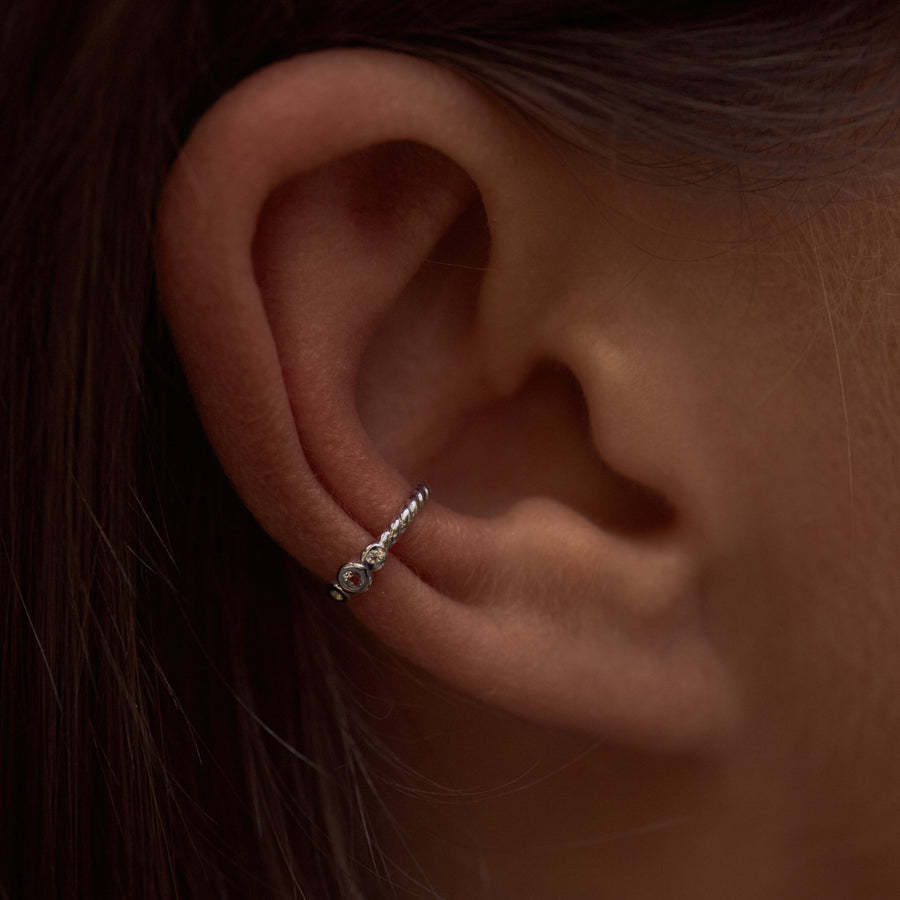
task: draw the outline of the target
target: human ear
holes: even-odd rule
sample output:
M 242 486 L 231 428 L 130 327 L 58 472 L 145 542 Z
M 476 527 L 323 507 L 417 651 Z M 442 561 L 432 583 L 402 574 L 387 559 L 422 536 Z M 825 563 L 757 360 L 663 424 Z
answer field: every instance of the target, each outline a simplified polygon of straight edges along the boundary
M 418 480 L 430 481 L 434 495 L 365 593 L 351 600 L 350 611 L 391 649 L 464 693 L 536 721 L 653 749 L 692 746 L 720 737 L 732 714 L 733 691 L 704 625 L 698 548 L 689 529 L 691 478 L 639 378 L 615 378 L 631 361 L 596 364 L 604 345 L 575 340 L 588 305 L 557 316 L 556 300 L 583 290 L 586 239 L 593 258 L 618 251 L 610 230 L 579 206 L 577 179 L 561 182 L 555 144 L 529 122 L 467 80 L 427 62 L 382 52 L 355 50 L 323 53 L 275 64 L 232 89 L 199 121 L 167 181 L 158 219 L 158 270 L 167 321 L 208 437 L 245 504 L 280 545 L 323 581 L 322 603 L 337 569 L 380 534 Z

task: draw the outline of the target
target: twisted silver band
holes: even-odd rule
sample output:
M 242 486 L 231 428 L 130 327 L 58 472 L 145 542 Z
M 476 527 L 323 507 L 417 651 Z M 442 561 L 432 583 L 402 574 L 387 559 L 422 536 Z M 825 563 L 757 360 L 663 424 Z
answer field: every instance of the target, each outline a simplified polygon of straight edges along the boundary
M 362 551 L 359 562 L 351 561 L 345 564 L 338 570 L 336 582 L 329 587 L 329 596 L 339 602 L 346 602 L 354 595 L 362 593 L 371 586 L 372 574 L 382 568 L 387 559 L 388 552 L 412 522 L 430 496 L 430 489 L 426 484 L 421 483 L 416 486 L 399 514 L 381 535 L 377 542 L 370 544 Z

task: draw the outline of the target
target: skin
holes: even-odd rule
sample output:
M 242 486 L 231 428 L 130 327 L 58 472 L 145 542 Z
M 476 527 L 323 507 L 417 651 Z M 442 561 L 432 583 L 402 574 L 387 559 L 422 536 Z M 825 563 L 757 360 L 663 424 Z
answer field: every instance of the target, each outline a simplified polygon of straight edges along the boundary
M 167 185 L 160 216 L 159 265 L 167 318 L 211 441 L 244 501 L 282 546 L 324 581 L 389 521 L 411 482 L 427 479 L 434 495 L 368 593 L 354 600 L 343 625 L 374 650 L 341 660 L 382 739 L 417 776 L 386 774 L 387 812 L 375 826 L 409 895 L 478 898 L 831 898 L 892 896 L 900 887 L 895 848 L 900 835 L 898 605 L 900 412 L 896 178 L 851 173 L 744 191 L 746 172 L 664 182 L 659 170 L 585 154 L 553 139 L 476 87 L 425 62 L 353 50 L 281 63 L 232 91 L 200 123 Z
M 536 312 L 528 327 L 541 335 L 577 332 L 586 352 L 609 355 L 626 342 L 657 405 L 674 422 L 670 432 L 695 459 L 694 494 L 670 522 L 653 505 L 638 527 L 688 533 L 701 549 L 705 626 L 728 669 L 738 706 L 728 734 L 699 753 L 659 755 L 628 752 L 563 732 L 549 733 L 414 680 L 393 679 L 388 690 L 406 697 L 416 736 L 413 764 L 437 785 L 403 800 L 408 822 L 430 821 L 431 829 L 410 831 L 416 857 L 444 897 L 834 897 L 892 895 L 900 886 L 895 846 L 900 838 L 896 646 L 900 637 L 898 482 L 898 276 L 890 257 L 898 211 L 892 178 L 783 186 L 744 196 L 724 180 L 694 187 L 647 185 L 648 173 L 601 164 L 559 146 L 544 211 L 560 230 L 548 229 L 547 262 L 563 265 L 572 291 Z M 586 424 L 575 416 L 579 386 L 554 372 L 521 385 L 519 402 L 498 430 L 496 405 L 467 421 L 469 431 L 428 460 L 436 497 L 465 485 L 452 501 L 476 516 L 498 515 L 530 484 L 600 517 L 605 486 Z M 504 439 L 525 420 L 533 428 L 525 453 Z M 447 250 L 463 256 L 473 250 L 463 242 Z M 873 227 L 884 244 L 872 246 Z

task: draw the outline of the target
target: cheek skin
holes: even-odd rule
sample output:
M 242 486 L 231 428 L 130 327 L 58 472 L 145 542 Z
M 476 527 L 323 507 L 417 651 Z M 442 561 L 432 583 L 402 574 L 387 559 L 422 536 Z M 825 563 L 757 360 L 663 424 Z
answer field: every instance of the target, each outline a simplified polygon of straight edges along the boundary
M 617 245 L 618 304 L 629 311 L 625 323 L 603 312 L 602 339 L 609 346 L 619 342 L 640 365 L 662 414 L 679 424 L 672 441 L 689 447 L 697 490 L 693 522 L 704 551 L 703 586 L 708 626 L 741 689 L 745 715 L 732 752 L 745 761 L 731 787 L 735 803 L 766 804 L 784 826 L 807 836 L 811 852 L 822 855 L 832 842 L 864 827 L 873 845 L 896 830 L 893 821 L 900 798 L 900 712 L 900 463 L 900 276 L 891 262 L 900 246 L 900 203 L 859 199 L 866 194 L 897 195 L 883 186 L 786 188 L 756 195 L 706 189 L 663 188 L 603 176 L 591 195 L 604 214 L 586 213 Z M 598 310 L 586 308 L 574 313 L 587 324 Z
M 691 359 L 668 359 L 690 386 L 684 416 L 708 465 L 708 546 L 713 548 L 707 569 L 710 623 L 745 690 L 747 727 L 741 735 L 749 767 L 765 760 L 772 776 L 784 780 L 787 816 L 801 808 L 816 810 L 810 838 L 826 842 L 836 833 L 869 820 L 873 834 L 887 833 L 886 823 L 899 800 L 896 752 L 900 739 L 896 698 L 900 693 L 900 490 L 898 313 L 899 277 L 867 244 L 871 270 L 860 272 L 861 239 L 872 235 L 852 226 L 853 209 L 833 207 L 776 240 L 754 240 L 710 263 L 661 264 L 657 284 L 678 284 L 670 299 L 678 314 L 665 324 L 683 332 L 673 346 L 701 348 Z
M 787 186 L 739 194 L 740 183 L 669 187 L 647 184 L 647 172 L 598 173 L 588 160 L 571 164 L 592 205 L 584 215 L 605 238 L 599 242 L 618 268 L 616 291 L 625 325 L 601 311 L 603 340 L 639 358 L 661 413 L 678 423 L 697 467 L 702 538 L 710 549 L 707 582 L 710 615 L 760 714 L 771 718 L 773 708 L 784 708 L 786 728 L 803 730 L 806 717 L 813 721 L 807 733 L 853 745 L 863 737 L 894 750 L 893 701 L 900 683 L 900 519 L 900 268 L 893 263 L 900 247 L 900 205 L 897 179 Z M 583 323 L 598 319 L 596 307 L 580 311 Z

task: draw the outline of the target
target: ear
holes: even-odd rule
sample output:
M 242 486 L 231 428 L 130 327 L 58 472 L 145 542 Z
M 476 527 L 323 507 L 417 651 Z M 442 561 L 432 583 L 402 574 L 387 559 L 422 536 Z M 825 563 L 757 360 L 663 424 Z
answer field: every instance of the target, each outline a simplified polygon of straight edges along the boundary
M 337 50 L 276 64 L 236 87 L 205 115 L 186 144 L 166 186 L 159 216 L 158 267 L 166 316 L 208 436 L 244 502 L 278 543 L 323 580 L 322 603 L 337 569 L 383 532 L 417 480 L 430 481 L 433 499 L 393 550 L 369 591 L 352 599 L 350 610 L 388 646 L 457 689 L 533 720 L 653 748 L 692 745 L 720 735 L 730 716 L 731 691 L 703 624 L 697 549 L 684 525 L 692 487 L 640 377 L 616 377 L 634 367 L 604 349 L 601 327 L 610 314 L 595 307 L 587 332 L 584 305 L 566 307 L 561 298 L 583 295 L 586 240 L 593 259 L 617 252 L 609 227 L 584 202 L 576 177 L 560 179 L 559 149 L 536 128 L 471 83 L 432 64 L 390 53 Z

